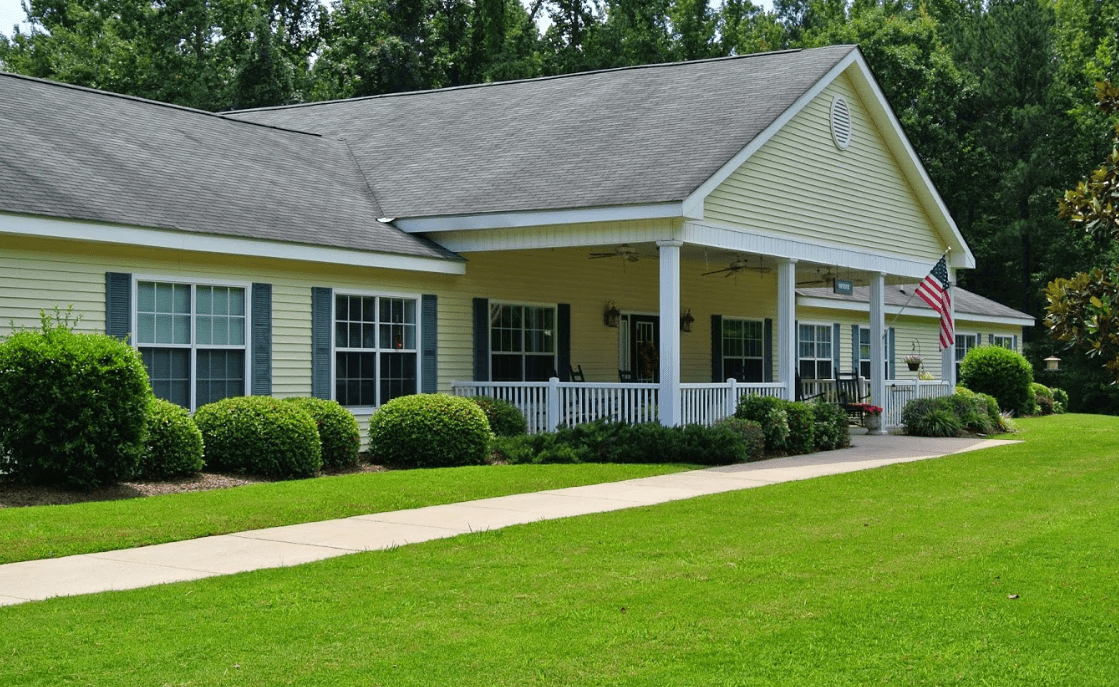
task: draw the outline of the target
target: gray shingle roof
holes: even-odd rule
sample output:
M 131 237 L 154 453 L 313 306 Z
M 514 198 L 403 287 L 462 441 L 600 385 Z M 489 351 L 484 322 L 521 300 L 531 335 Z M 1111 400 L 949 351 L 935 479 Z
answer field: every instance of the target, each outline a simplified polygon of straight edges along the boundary
M 203 112 L 0 72 L 0 211 L 335 247 L 444 259 L 458 258 L 440 247 L 376 221 L 382 214 L 345 142 L 233 120 Z
M 958 320 L 961 315 L 980 315 L 992 317 L 1025 319 L 1034 320 L 1033 316 L 955 286 L 952 291 L 954 300 L 953 306 Z M 903 286 L 887 286 L 884 293 L 885 306 L 904 307 L 909 310 L 933 311 L 922 299 L 913 295 L 916 283 Z M 860 287 L 856 286 L 851 295 L 834 294 L 831 288 L 797 288 L 796 293 L 801 296 L 839 301 L 869 303 L 869 287 Z
M 396 218 L 673 202 L 683 200 L 778 117 L 856 47 L 834 47 L 601 71 L 574 75 L 230 113 L 225 116 L 344 138 L 350 143 L 385 214 Z

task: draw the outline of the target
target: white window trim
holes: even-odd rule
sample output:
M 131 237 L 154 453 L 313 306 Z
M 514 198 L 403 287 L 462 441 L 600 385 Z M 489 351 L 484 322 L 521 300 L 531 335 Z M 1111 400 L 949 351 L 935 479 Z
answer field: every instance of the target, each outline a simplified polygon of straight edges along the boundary
M 347 348 L 339 349 L 336 339 L 337 325 L 336 305 L 338 296 L 372 297 L 394 299 L 410 299 L 416 302 L 416 373 L 417 393 L 420 393 L 423 378 L 422 331 L 422 294 L 410 293 L 354 289 L 341 289 L 331 288 L 331 320 L 330 389 L 331 399 L 337 402 L 337 390 L 336 361 L 338 352 L 371 352 L 380 353 L 385 349 L 355 349 Z M 381 406 L 373 406 L 343 406 L 353 414 L 362 416 L 371 415 Z M 377 377 L 377 396 L 380 400 L 380 356 L 376 355 Z
M 890 366 L 889 350 L 888 341 L 883 341 L 883 371 L 884 379 L 890 379 L 888 371 Z M 864 331 L 868 333 L 868 345 L 870 345 L 870 327 L 864 327 L 860 325 L 859 330 L 860 341 L 858 342 L 859 350 L 859 369 L 858 371 L 861 377 L 861 365 L 864 360 L 871 362 L 870 358 L 863 358 L 861 350 L 861 338 Z M 889 328 L 885 328 L 883 333 L 888 337 Z
M 1015 350 L 1014 345 L 1015 339 L 1013 335 L 992 334 L 992 345 L 996 346 L 1000 346 L 1009 350 Z M 1004 340 L 1008 345 L 1003 345 Z
M 553 334 L 552 369 L 558 370 L 559 339 L 558 334 L 559 325 L 558 304 L 494 299 L 489 299 L 488 304 L 491 314 L 493 305 L 550 309 L 553 314 Z M 521 356 L 522 360 L 522 380 L 524 376 L 524 356 L 529 355 L 536 357 L 544 357 L 544 354 L 527 353 L 523 350 L 519 353 L 495 352 L 493 344 L 493 325 L 492 320 L 488 326 L 488 358 L 487 362 L 490 378 L 493 379 L 493 355 Z M 524 327 L 522 323 L 521 333 L 523 338 Z M 488 317 L 493 317 L 487 313 Z
M 761 325 L 761 346 L 762 350 L 761 355 L 756 358 L 762 362 L 762 378 L 764 382 L 766 372 L 765 367 L 766 352 L 765 351 L 765 318 L 759 318 L 737 317 L 731 316 L 723 316 L 721 326 L 725 328 L 727 321 L 738 322 L 744 322 L 755 323 Z M 721 342 L 722 358 L 720 361 L 723 370 L 725 370 L 725 362 L 728 357 L 725 351 L 725 347 Z M 740 358 L 735 356 L 735 359 L 756 359 L 751 356 L 743 356 Z M 723 342 L 725 341 L 724 332 L 720 330 L 719 335 Z
M 248 282 L 185 276 L 178 275 L 174 276 L 146 274 L 132 274 L 130 305 L 131 344 L 137 352 L 141 348 L 174 348 L 191 350 L 189 394 L 190 412 L 197 410 L 197 374 L 196 351 L 200 349 L 207 350 L 244 350 L 244 383 L 243 396 L 251 395 L 252 383 L 251 337 L 252 331 L 252 283 Z M 191 344 L 140 344 L 138 333 L 138 286 L 140 282 L 154 282 L 186 285 L 190 287 L 190 304 Z M 245 328 L 243 345 L 201 345 L 194 343 L 197 330 L 196 291 L 197 286 L 215 287 L 241 288 L 245 295 Z
M 832 379 L 836 373 L 835 364 L 835 346 L 839 343 L 835 341 L 834 330 L 834 323 L 829 323 L 813 321 L 799 321 L 796 325 L 796 370 L 799 375 L 801 361 L 806 360 L 811 360 L 816 361 L 827 360 L 832 369 Z M 801 346 L 800 328 L 805 326 L 811 326 L 817 328 L 827 329 L 832 353 L 829 357 L 825 358 L 818 357 L 814 355 L 810 358 L 801 356 L 800 344 Z M 819 341 L 814 341 L 813 345 L 815 355 L 815 348 Z
M 972 334 L 956 332 L 955 336 L 957 341 L 954 345 L 954 354 L 956 364 L 960 363 L 967 353 L 974 349 L 979 347 L 979 336 L 976 334 Z M 972 340 L 973 344 L 965 348 L 962 355 L 960 355 L 960 343 L 968 339 Z

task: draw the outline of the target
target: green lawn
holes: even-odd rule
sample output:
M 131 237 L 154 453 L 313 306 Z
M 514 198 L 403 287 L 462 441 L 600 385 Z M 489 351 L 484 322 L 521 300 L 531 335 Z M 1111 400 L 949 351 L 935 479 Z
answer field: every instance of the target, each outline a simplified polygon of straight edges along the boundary
M 0 509 L 0 564 L 5 563 L 119 549 L 240 531 L 480 499 L 506 495 L 630 479 L 674 472 L 695 467 L 679 465 L 540 465 L 490 466 L 370 473 L 251 485 L 236 488 L 134 499 L 55 506 Z
M 0 608 L 0 685 L 18 685 L 797 685 L 1113 685 L 1119 668 L 1119 418 L 1060 416 L 1019 421 L 1025 443 L 933 460 L 597 515 L 537 523 L 305 565 L 153 588 Z

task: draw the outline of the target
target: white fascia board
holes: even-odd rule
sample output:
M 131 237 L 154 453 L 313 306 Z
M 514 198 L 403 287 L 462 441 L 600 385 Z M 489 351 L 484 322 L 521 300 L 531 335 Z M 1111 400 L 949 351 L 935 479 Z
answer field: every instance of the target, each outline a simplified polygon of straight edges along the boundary
M 678 202 L 635 205 L 498 213 L 410 218 L 397 218 L 392 225 L 408 233 L 426 233 L 450 231 L 516 228 L 535 226 L 613 222 L 679 217 L 683 216 L 683 204 Z
M 5 234 L 168 249 L 241 256 L 270 258 L 341 265 L 460 275 L 466 273 L 465 262 L 385 253 L 379 253 L 331 247 L 298 244 L 216 235 L 203 235 L 179 231 L 88 222 L 35 216 L 0 214 L 0 234 Z
M 869 303 L 865 302 L 802 296 L 797 295 L 797 307 L 837 310 L 869 313 Z M 957 311 L 955 315 L 958 331 L 960 322 L 972 322 L 988 324 L 997 324 L 1013 326 L 1030 327 L 1034 326 L 1035 322 L 1033 318 L 1024 318 L 993 316 L 973 313 L 965 313 Z M 885 309 L 886 314 L 895 316 L 902 315 L 913 317 L 932 319 L 939 319 L 939 314 L 932 310 L 923 307 L 887 305 Z
M 916 260 L 906 257 L 861 251 L 845 246 L 794 239 L 786 235 L 768 234 L 755 230 L 748 232 L 733 227 L 704 222 L 689 221 L 684 224 L 683 238 L 688 243 L 789 259 L 793 259 L 869 272 L 882 272 L 891 276 L 901 276 L 918 280 L 923 279 L 930 269 L 928 260 Z
M 877 101 L 880 107 L 876 111 L 872 109 L 871 114 L 877 124 L 887 124 L 883 132 L 893 144 L 901 146 L 905 154 L 899 162 L 907 171 L 907 175 L 918 179 L 915 191 L 926 207 L 931 204 L 937 211 L 938 218 L 930 218 L 934 225 L 938 224 L 951 235 L 950 245 L 956 249 L 949 255 L 949 265 L 958 268 L 975 268 L 975 259 L 931 180 L 904 133 L 899 122 L 874 78 L 859 49 L 855 48 L 780 116 L 683 201 L 684 217 L 702 219 L 705 198 L 710 194 L 813 100 L 841 74 L 854 64 L 853 81 L 864 98 L 869 94 L 868 100 Z

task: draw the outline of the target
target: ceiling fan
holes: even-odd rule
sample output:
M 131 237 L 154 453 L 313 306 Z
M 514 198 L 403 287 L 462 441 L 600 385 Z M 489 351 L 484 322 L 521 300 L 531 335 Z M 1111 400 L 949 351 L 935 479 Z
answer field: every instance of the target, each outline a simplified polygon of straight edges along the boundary
M 622 244 L 609 251 L 605 252 L 591 253 L 588 259 L 613 258 L 620 258 L 625 261 L 630 262 L 637 262 L 640 258 L 637 250 L 628 244 Z
M 730 262 L 728 267 L 718 270 L 703 273 L 702 276 L 706 276 L 723 273 L 727 277 L 734 275 L 746 270 L 762 273 L 771 271 L 771 269 L 763 266 L 760 257 L 758 266 L 751 266 L 746 258 L 738 256 Z
M 829 268 L 822 274 L 816 269 L 816 278 L 801 282 L 797 282 L 797 287 L 829 286 L 833 284 L 838 275 Z

